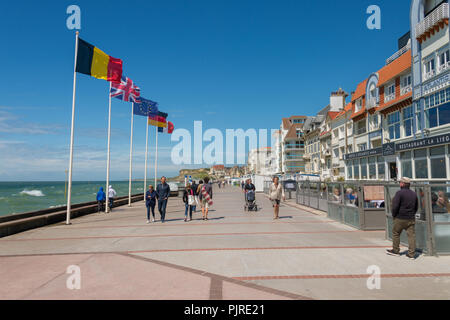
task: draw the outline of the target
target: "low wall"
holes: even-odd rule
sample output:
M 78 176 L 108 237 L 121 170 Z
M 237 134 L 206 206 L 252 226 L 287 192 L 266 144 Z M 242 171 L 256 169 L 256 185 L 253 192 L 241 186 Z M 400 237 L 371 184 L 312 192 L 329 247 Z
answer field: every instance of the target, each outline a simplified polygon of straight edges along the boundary
M 3 237 L 51 224 L 57 223 L 66 220 L 66 213 L 67 207 L 65 206 L 47 209 L 31 212 L 11 215 L 0 217 L 0 237 Z M 97 202 L 88 202 L 84 203 L 71 205 L 71 219 L 97 212 Z M 123 206 L 128 204 L 128 196 L 119 197 L 114 200 L 114 207 Z M 133 195 L 131 201 L 136 202 L 145 200 L 143 194 L 139 194 L 137 195 Z

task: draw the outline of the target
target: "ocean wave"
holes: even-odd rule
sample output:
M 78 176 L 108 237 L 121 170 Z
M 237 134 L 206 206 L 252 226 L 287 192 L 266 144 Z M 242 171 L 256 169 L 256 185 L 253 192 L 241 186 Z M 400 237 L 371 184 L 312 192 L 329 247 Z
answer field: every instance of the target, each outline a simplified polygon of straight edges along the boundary
M 45 196 L 41 190 L 26 190 L 26 189 L 20 192 L 21 195 L 26 195 L 38 197 L 42 197 Z

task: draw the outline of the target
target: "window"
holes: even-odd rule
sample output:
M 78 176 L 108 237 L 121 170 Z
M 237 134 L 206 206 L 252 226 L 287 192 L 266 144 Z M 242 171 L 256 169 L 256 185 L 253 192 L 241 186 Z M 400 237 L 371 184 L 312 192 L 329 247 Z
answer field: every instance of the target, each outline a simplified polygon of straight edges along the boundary
M 345 137 L 345 129 L 343 126 L 339 128 L 339 139 L 344 139 Z
M 432 128 L 450 123 L 450 88 L 448 88 L 426 97 L 424 102 L 425 116 L 425 128 Z
M 353 161 L 354 169 L 354 177 L 355 179 L 359 179 L 359 160 L 355 160 Z
M 369 159 L 369 179 L 375 179 L 377 178 L 376 169 L 376 165 L 377 159 L 376 157 L 372 157 L 370 158 Z
M 435 62 L 434 58 L 432 58 L 427 61 L 426 60 L 425 67 L 425 80 L 429 79 L 430 77 L 434 76 L 435 72 Z
M 405 177 L 412 178 L 412 172 L 411 155 L 411 151 L 407 151 L 409 152 L 404 152 L 400 155 L 402 171 L 402 177 Z
M 378 179 L 383 180 L 385 179 L 385 165 L 383 157 L 379 157 L 377 158 L 378 164 L 377 163 L 378 171 Z
M 368 178 L 367 173 L 367 158 L 362 158 L 361 161 L 361 179 L 366 179 Z
M 364 119 L 357 122 L 355 127 L 356 131 L 357 136 L 358 135 L 366 133 L 366 119 Z
M 410 74 L 408 75 L 403 77 L 401 81 L 401 87 L 404 88 L 411 86 L 412 82 L 411 81 L 411 76 Z
M 393 140 L 394 139 L 399 139 L 400 137 L 400 113 L 397 111 L 388 115 L 388 125 L 389 139 Z
M 369 119 L 369 123 L 370 131 L 377 130 L 379 127 L 379 116 L 376 114 L 372 114 Z
M 362 98 L 358 98 L 360 99 L 356 100 L 355 107 L 355 112 L 359 112 L 362 108 Z
M 438 147 L 430 148 L 430 160 L 431 174 L 431 178 L 435 179 L 438 178 L 445 178 L 447 177 L 445 155 L 445 146 L 442 146 Z
M 363 144 L 358 144 L 358 151 L 365 151 L 367 148 L 367 144 L 365 143 L 361 143 Z
M 349 145 L 347 149 L 348 149 L 348 153 L 352 153 L 353 152 L 352 149 L 353 151 L 352 145 Z
M 347 179 L 351 179 L 353 178 L 353 174 L 352 170 L 353 172 L 352 162 L 349 161 L 347 164 Z
M 441 72 L 447 69 L 450 61 L 450 54 L 449 50 L 448 50 L 441 52 L 439 55 L 439 71 Z
M 385 87 L 385 102 L 391 101 L 391 100 L 395 99 L 395 82 L 393 82 L 389 84 Z
M 413 108 L 414 107 L 410 106 L 403 109 L 403 122 L 405 133 L 405 137 L 411 136 L 413 133 Z
M 427 156 L 427 149 L 420 149 L 414 151 L 415 172 L 415 178 L 418 179 L 428 179 L 428 175 Z

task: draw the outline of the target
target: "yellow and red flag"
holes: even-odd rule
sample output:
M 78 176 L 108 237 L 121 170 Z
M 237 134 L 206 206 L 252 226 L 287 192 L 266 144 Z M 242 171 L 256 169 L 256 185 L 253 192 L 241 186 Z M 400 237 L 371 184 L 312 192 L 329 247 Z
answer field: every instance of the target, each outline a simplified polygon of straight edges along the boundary
M 78 41 L 77 60 L 76 65 L 76 72 L 82 73 L 96 78 L 114 82 L 121 82 L 122 74 L 122 60 L 109 56 L 98 48 L 79 38 Z

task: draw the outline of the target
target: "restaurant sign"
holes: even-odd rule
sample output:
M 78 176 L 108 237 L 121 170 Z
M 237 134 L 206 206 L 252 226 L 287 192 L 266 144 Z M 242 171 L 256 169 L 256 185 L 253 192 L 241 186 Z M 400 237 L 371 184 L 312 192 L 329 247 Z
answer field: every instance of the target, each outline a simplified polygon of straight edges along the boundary
M 349 154 L 346 154 L 344 157 L 345 160 L 350 160 L 365 157 L 371 156 L 375 156 L 383 154 L 383 148 L 381 147 L 373 149 L 358 152 Z
M 450 133 L 442 135 L 441 135 L 413 141 L 401 143 L 396 144 L 396 151 L 401 151 L 418 148 L 450 143 Z

